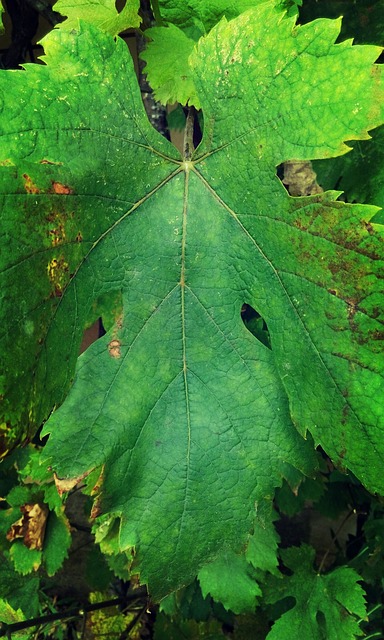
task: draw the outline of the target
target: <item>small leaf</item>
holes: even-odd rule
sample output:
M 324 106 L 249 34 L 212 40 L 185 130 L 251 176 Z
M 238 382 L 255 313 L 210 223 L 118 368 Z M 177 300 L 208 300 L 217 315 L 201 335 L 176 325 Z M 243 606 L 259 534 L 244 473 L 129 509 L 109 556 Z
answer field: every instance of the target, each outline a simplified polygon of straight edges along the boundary
M 43 547 L 48 510 L 47 506 L 42 503 L 35 503 L 31 504 L 24 504 L 19 507 L 23 515 L 19 520 L 12 525 L 7 535 L 7 538 L 10 542 L 21 537 L 24 545 L 29 549 L 34 549 L 41 550 Z
M 58 0 L 54 7 L 56 11 L 67 17 L 66 21 L 60 25 L 60 28 L 74 29 L 78 27 L 79 19 L 84 20 L 91 23 L 105 32 L 115 35 L 129 28 L 139 27 L 141 20 L 138 14 L 140 4 L 139 0 L 126 0 L 124 8 L 119 12 L 117 12 L 115 0 Z
M 267 636 L 267 640 L 295 640 L 299 637 L 308 638 L 312 640 L 354 640 L 357 635 L 362 635 L 357 618 L 364 618 L 366 614 L 366 609 L 363 590 L 357 582 L 362 579 L 354 570 L 347 567 L 339 567 L 325 575 L 317 574 L 312 567 L 315 555 L 315 550 L 303 544 L 301 548 L 292 548 L 282 551 L 282 558 L 287 567 L 295 573 L 290 577 L 285 576 L 283 588 L 279 585 L 276 590 L 273 585 L 278 585 L 279 579 L 270 582 L 266 600 L 271 603 L 287 596 L 294 597 L 296 601 L 295 606 L 280 617 L 274 624 L 271 631 Z
M 36 616 L 38 612 L 39 606 L 38 587 L 39 589 L 39 578 L 35 576 L 31 576 L 25 577 L 16 572 L 8 557 L 4 554 L 0 554 L 0 599 L 9 603 L 14 610 L 21 610 L 26 618 L 31 618 Z M 31 553 L 25 546 L 24 548 L 27 552 Z
M 64 561 L 68 555 L 68 551 L 72 541 L 68 519 L 67 519 L 63 512 L 59 517 L 55 512 L 51 512 L 48 519 L 47 524 L 43 552 L 43 560 L 48 576 L 53 576 L 61 567 Z
M 183 105 L 194 106 L 199 110 L 200 104 L 192 77 L 192 71 L 188 63 L 188 59 L 196 43 L 176 26 L 171 24 L 167 27 L 156 27 L 146 30 L 145 34 L 151 38 L 145 50 L 139 55 L 147 63 L 144 70 L 154 93 L 155 98 L 164 105 L 178 102 Z
M 23 613 L 20 609 L 15 610 L 9 603 L 2 599 L 0 599 L 0 622 L 8 624 L 14 624 L 18 622 L 24 621 L 26 618 Z M 30 631 L 25 631 L 13 632 L 11 637 L 15 640 L 30 640 L 31 636 Z
M 26 575 L 35 571 L 41 566 L 42 558 L 42 551 L 40 550 L 27 548 L 21 541 L 15 541 L 10 548 L 10 555 L 16 571 L 22 575 Z
M 256 607 L 257 597 L 262 595 L 261 590 L 253 575 L 252 567 L 248 563 L 244 555 L 237 555 L 231 551 L 224 551 L 220 555 L 214 562 L 204 566 L 199 572 L 198 577 L 204 598 L 209 594 L 212 598 L 222 603 L 225 608 L 230 610 L 237 614 L 254 611 Z
M 196 40 L 202 35 L 208 32 L 224 16 L 229 20 L 239 15 L 249 9 L 257 6 L 266 0 L 238 0 L 235 2 L 232 0 L 188 0 L 188 2 L 181 0 L 159 0 L 162 19 L 166 22 L 175 24 Z

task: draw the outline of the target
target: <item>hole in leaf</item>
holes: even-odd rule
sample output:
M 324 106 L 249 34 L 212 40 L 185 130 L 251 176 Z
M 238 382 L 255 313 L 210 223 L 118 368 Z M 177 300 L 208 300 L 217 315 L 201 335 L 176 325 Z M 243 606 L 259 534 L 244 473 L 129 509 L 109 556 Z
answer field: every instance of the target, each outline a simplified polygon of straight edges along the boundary
M 321 611 L 317 611 L 316 614 L 316 621 L 322 638 L 326 639 L 327 637 L 327 629 L 326 618 L 323 612 Z
M 255 337 L 265 346 L 269 349 L 271 349 L 271 345 L 270 336 L 267 324 L 260 314 L 252 307 L 244 302 L 241 309 L 241 317 L 245 326 L 251 334 Z
M 82 342 L 80 347 L 79 354 L 83 353 L 88 347 L 100 337 L 106 334 L 101 318 L 98 318 L 92 325 L 85 330 L 83 335 Z
M 322 192 L 323 190 L 317 181 L 317 176 L 310 161 L 291 160 L 283 163 L 277 167 L 276 174 L 283 185 L 290 195 L 295 197 L 315 195 Z
M 115 0 L 115 7 L 118 13 L 120 13 L 124 8 L 126 4 L 126 0 Z

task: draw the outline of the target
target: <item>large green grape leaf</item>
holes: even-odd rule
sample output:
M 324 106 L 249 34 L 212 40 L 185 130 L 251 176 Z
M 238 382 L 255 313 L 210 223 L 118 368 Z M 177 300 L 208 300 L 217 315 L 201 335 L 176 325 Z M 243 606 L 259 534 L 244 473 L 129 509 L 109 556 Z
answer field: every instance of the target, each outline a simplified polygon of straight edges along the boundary
M 255 503 L 269 496 L 294 466 L 308 474 L 315 465 L 310 442 L 301 438 L 308 430 L 337 463 L 351 468 L 371 489 L 383 490 L 380 392 L 383 388 L 378 352 L 383 306 L 380 286 L 380 227 L 368 223 L 376 208 L 337 202 L 335 193 L 292 199 L 275 176 L 276 165 L 290 158 L 328 157 L 347 151 L 344 140 L 367 137 L 367 129 L 381 123 L 382 86 L 378 67 L 371 67 L 380 49 L 333 44 L 341 23 L 323 20 L 297 28 L 268 2 L 228 23 L 225 19 L 200 42 L 190 60 L 205 119 L 203 144 L 191 155 L 188 144 L 184 158 L 147 123 L 127 45 L 83 24 L 77 32 L 57 29 L 45 39 L 46 65 L 29 65 L 25 71 L 3 72 L 1 188 L 2 224 L 2 353 L 4 357 L 4 427 L 8 434 L 39 426 L 57 405 L 44 430 L 51 433 L 45 451 L 60 478 L 76 478 L 104 464 L 99 509 L 120 518 L 120 550 L 135 549 L 134 565 L 157 598 L 190 581 L 204 564 L 215 559 L 223 549 L 242 550 L 252 526 Z M 94 302 L 109 295 L 113 305 L 121 295 L 122 312 L 113 326 L 80 357 L 73 374 L 82 331 Z M 260 342 L 243 325 L 240 314 L 244 302 L 253 307 L 267 322 L 272 350 Z

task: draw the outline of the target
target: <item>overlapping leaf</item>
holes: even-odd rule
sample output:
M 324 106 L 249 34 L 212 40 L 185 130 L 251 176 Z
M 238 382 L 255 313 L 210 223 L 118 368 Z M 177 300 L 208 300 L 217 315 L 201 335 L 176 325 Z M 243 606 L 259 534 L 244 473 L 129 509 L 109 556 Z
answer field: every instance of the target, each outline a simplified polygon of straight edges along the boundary
M 58 0 L 55 6 L 55 10 L 67 18 L 64 24 L 64 28 L 72 29 L 77 27 L 79 19 L 88 21 L 107 33 L 115 35 L 129 28 L 135 27 L 139 27 L 141 20 L 138 14 L 140 4 L 140 0 L 126 0 L 123 7 L 120 12 L 117 11 L 115 0 Z
M 175 24 L 190 36 L 196 39 L 201 35 L 207 33 L 224 15 L 227 19 L 231 19 L 251 8 L 255 7 L 265 0 L 189 0 L 185 1 L 181 0 L 159 0 L 159 5 L 161 16 L 167 23 Z
M 194 106 L 200 110 L 200 103 L 193 79 L 193 69 L 189 63 L 189 57 L 197 40 L 219 21 L 224 16 L 228 19 L 235 17 L 250 8 L 258 5 L 265 0 L 243 0 L 236 2 L 232 0 L 191 0 L 184 2 L 177 0 L 163 0 L 158 4 L 161 11 L 161 18 L 167 23 L 146 30 L 145 34 L 149 41 L 145 50 L 139 55 L 146 63 L 145 72 L 152 88 L 156 99 L 163 104 L 179 102 L 183 105 Z
M 239 551 L 252 527 L 255 502 L 271 494 L 292 465 L 308 473 L 314 464 L 310 445 L 300 438 L 290 418 L 304 435 L 308 429 L 336 461 L 349 467 L 371 488 L 384 490 L 380 465 L 384 454 L 380 428 L 382 380 L 378 352 L 382 316 L 379 228 L 368 221 L 377 209 L 336 202 L 334 193 L 297 199 L 290 198 L 275 176 L 275 165 L 290 158 L 328 157 L 346 151 L 344 140 L 367 137 L 367 129 L 381 122 L 381 89 L 379 69 L 370 67 L 380 51 L 374 47 L 352 47 L 350 42 L 334 46 L 340 23 L 324 20 L 298 28 L 268 2 L 228 23 L 224 20 L 203 40 L 191 58 L 195 84 L 204 111 L 205 137 L 197 152 L 184 158 L 150 127 L 143 110 L 132 64 L 124 44 L 83 25 L 77 33 L 53 32 L 45 42 L 47 65 L 5 75 L 2 118 L 3 300 L 6 386 L 5 423 L 11 428 L 20 421 L 40 424 L 71 388 L 67 399 L 47 422 L 46 431 L 52 433 L 46 449 L 60 477 L 77 477 L 104 463 L 101 509 L 121 517 L 120 546 L 125 551 L 134 546 L 136 567 L 156 598 L 190 581 L 203 564 L 217 557 L 223 547 Z M 123 309 L 114 326 L 79 358 L 74 379 L 73 370 L 82 330 L 94 301 L 120 293 Z M 243 302 L 252 306 L 267 321 L 272 350 L 249 333 L 239 317 Z M 6 116 L 13 96 L 18 95 L 18 109 L 11 121 Z

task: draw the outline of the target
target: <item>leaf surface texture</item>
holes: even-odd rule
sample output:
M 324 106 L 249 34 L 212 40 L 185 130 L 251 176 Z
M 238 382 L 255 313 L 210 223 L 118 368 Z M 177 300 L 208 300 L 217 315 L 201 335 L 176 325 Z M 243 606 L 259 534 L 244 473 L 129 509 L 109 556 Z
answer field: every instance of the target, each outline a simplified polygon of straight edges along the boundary
M 339 463 L 348 467 L 371 489 L 384 490 L 380 464 L 366 465 L 368 456 L 382 462 L 382 374 L 378 346 L 382 329 L 381 252 L 380 226 L 369 223 L 377 208 L 339 203 L 335 191 L 305 198 L 290 198 L 275 175 L 276 165 L 289 158 L 324 158 L 347 152 L 346 140 L 368 137 L 367 130 L 381 122 L 382 84 L 378 67 L 371 67 L 380 50 L 375 46 L 352 47 L 350 42 L 334 45 L 341 23 L 322 19 L 299 28 L 267 2 L 229 22 L 224 19 L 199 43 L 190 58 L 193 79 L 204 114 L 204 139 L 196 151 L 181 155 L 150 126 L 144 112 L 133 66 L 125 43 L 81 22 L 78 31 L 56 30 L 45 39 L 45 66 L 28 65 L 26 70 L 4 75 L 3 110 L 18 95 L 15 117 L 2 119 L 1 202 L 3 213 L 2 289 L 5 335 L 4 425 L 17 431 L 17 425 L 40 425 L 56 406 L 44 429 L 51 434 L 46 450 L 59 477 L 78 478 L 104 464 L 100 509 L 120 517 L 120 549 L 135 549 L 134 565 L 157 598 L 192 580 L 199 568 L 228 547 L 237 553 L 246 542 L 254 520 L 255 504 L 269 496 L 293 467 L 310 474 L 316 464 L 310 434 Z M 95 302 L 109 298 L 116 304 L 115 323 L 76 361 L 83 329 Z M 257 311 L 268 327 L 271 350 L 247 330 L 240 317 L 244 302 Z M 18 311 L 13 323 L 8 320 L 16 304 Z

